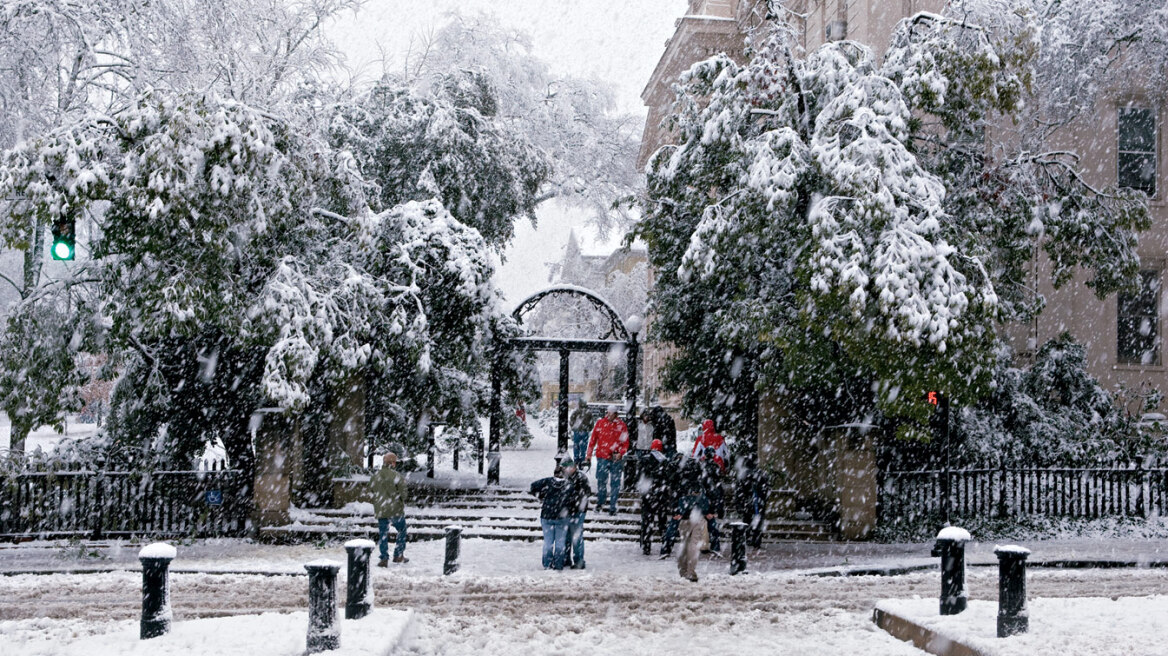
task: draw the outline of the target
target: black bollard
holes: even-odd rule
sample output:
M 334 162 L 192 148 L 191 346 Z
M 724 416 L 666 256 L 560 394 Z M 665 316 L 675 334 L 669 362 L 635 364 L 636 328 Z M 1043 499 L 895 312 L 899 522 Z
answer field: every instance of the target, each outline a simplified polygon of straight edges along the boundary
M 997 617 L 997 636 L 1004 637 L 1028 632 L 1028 611 L 1026 607 L 1026 562 L 1030 551 L 1022 546 L 997 546 L 994 551 L 999 560 L 999 609 Z
M 168 633 L 171 627 L 172 617 L 168 580 L 168 570 L 170 562 L 176 557 L 176 549 L 167 543 L 154 543 L 141 549 L 139 553 L 139 559 L 142 565 L 142 610 L 140 624 L 140 639 L 154 638 Z
M 940 615 L 957 615 L 967 608 L 967 594 L 964 588 L 965 570 L 965 543 L 971 540 L 970 534 L 964 529 L 956 527 L 946 527 L 939 532 L 932 552 L 932 556 L 941 556 L 941 580 Z
M 746 533 L 748 525 L 742 522 L 734 522 L 729 525 L 731 530 L 731 553 L 730 574 L 735 575 L 745 571 L 747 567 L 746 548 Z
M 321 651 L 338 649 L 340 645 L 340 626 L 337 622 L 336 603 L 336 577 L 341 565 L 333 561 L 321 560 L 304 565 L 309 577 L 309 622 L 306 653 L 316 653 Z
M 445 530 L 445 557 L 443 571 L 443 575 L 451 575 L 459 569 L 460 541 L 461 533 L 463 529 L 458 526 L 448 526 Z
M 372 550 L 377 544 L 367 539 L 355 539 L 348 541 L 344 545 L 348 555 L 347 562 L 347 582 L 345 612 L 345 619 L 359 619 L 368 615 L 372 607 L 372 591 L 370 585 L 370 563 Z

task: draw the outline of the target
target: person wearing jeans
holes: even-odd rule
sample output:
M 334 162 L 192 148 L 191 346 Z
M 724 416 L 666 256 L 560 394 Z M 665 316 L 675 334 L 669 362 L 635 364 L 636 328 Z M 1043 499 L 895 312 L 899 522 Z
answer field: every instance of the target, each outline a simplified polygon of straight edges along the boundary
M 566 560 L 567 539 L 569 524 L 569 499 L 571 491 L 571 484 L 562 475 L 558 464 L 556 475 L 537 480 L 530 485 L 530 492 L 542 500 L 540 522 L 543 533 L 543 549 L 541 561 L 544 568 L 563 570 Z
M 405 505 L 408 500 L 408 491 L 405 477 L 395 470 L 398 458 L 396 453 L 388 452 L 383 456 L 383 467 L 373 474 L 368 484 L 368 491 L 374 506 L 375 515 L 378 519 L 380 560 L 377 566 L 388 567 L 388 526 L 392 524 L 397 534 L 393 558 L 394 563 L 404 563 L 409 561 L 404 555 L 407 536 L 405 513 Z
M 589 432 L 592 428 L 594 423 L 593 416 L 584 398 L 580 398 L 577 403 L 577 407 L 570 416 L 570 424 L 573 452 L 573 461 L 578 465 L 586 463 L 586 451 L 589 439 Z
M 595 454 L 597 461 L 596 469 L 598 508 L 603 508 L 607 503 L 610 515 L 615 515 L 620 491 L 624 456 L 629 450 L 629 433 L 627 425 L 618 417 L 616 405 L 609 405 L 605 416 L 598 420 L 592 431 L 586 456 L 589 460 Z
M 578 468 L 577 463 L 570 459 L 564 459 L 560 464 L 564 477 L 570 485 L 569 493 L 568 512 L 569 529 L 567 554 L 571 569 L 585 569 L 583 531 L 588 503 L 591 491 L 588 479 Z
M 378 517 L 380 566 L 386 566 L 389 557 L 388 548 L 388 526 L 392 525 L 396 533 L 396 541 L 393 556 L 394 562 L 409 562 L 403 556 L 407 540 L 407 529 L 404 515 L 394 517 Z

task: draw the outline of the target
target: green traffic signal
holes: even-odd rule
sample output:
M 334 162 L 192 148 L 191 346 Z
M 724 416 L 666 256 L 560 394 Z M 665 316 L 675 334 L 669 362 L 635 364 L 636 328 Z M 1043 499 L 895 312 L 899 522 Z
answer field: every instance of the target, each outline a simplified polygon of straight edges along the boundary
M 51 255 L 52 259 L 62 261 L 70 261 L 74 259 L 75 253 L 75 225 L 73 220 L 69 218 L 62 218 L 55 223 L 52 230 L 53 238 L 53 242 L 51 248 Z
M 55 239 L 52 248 L 52 256 L 54 260 L 74 260 L 74 248 L 72 242 L 64 239 Z

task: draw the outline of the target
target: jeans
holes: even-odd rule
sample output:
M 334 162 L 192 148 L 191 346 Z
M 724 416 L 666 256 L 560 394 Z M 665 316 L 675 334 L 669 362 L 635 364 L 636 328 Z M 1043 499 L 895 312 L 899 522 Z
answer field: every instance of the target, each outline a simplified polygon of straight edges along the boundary
M 610 512 L 615 513 L 621 485 L 621 479 L 623 468 L 623 460 L 607 460 L 598 458 L 596 476 L 597 482 L 598 510 L 608 503 Z
M 396 532 L 396 542 L 394 552 L 394 559 L 402 556 L 406 547 L 407 533 L 405 516 L 399 516 L 390 518 L 378 518 L 379 540 L 379 552 L 381 560 L 388 560 L 388 527 L 391 522 Z
M 680 520 L 675 520 L 670 517 L 663 535 L 661 555 L 669 555 L 672 551 L 673 547 L 679 536 L 679 526 Z
M 708 537 L 710 544 L 710 549 L 714 551 L 721 551 L 721 539 L 722 533 L 719 526 L 718 520 L 716 517 L 707 520 L 707 527 Z
M 587 431 L 572 431 L 573 459 L 579 468 L 584 465 L 587 454 L 587 447 L 589 440 L 591 434 Z
M 571 551 L 572 567 L 578 569 L 584 569 L 585 565 L 584 554 L 584 547 L 583 530 L 586 514 L 584 512 L 571 515 L 568 520 L 569 524 L 568 539 L 569 537 L 569 547 Z
M 550 568 L 562 571 L 566 557 L 566 543 L 570 519 L 544 519 L 540 519 L 543 532 L 543 543 L 542 564 L 545 569 Z

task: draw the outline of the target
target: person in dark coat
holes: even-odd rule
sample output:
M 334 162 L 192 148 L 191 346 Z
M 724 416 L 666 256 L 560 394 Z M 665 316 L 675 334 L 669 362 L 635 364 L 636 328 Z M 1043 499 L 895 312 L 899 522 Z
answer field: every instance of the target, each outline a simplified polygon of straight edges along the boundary
M 767 504 L 770 488 L 769 476 L 757 467 L 757 457 L 753 454 L 748 454 L 743 459 L 737 470 L 733 499 L 733 504 L 742 521 L 747 524 L 747 543 L 754 548 L 760 548 L 765 521 Z
M 676 425 L 672 417 L 660 406 L 654 406 L 644 410 L 641 415 L 641 422 L 652 429 L 652 440 L 659 440 L 662 444 L 662 450 L 665 456 L 671 458 L 677 451 L 677 434 Z
M 682 494 L 683 490 L 702 487 L 702 470 L 700 462 L 692 458 L 686 457 L 678 451 L 670 460 L 671 469 L 673 473 L 673 485 L 670 505 L 671 507 Z M 678 520 L 670 518 L 663 536 L 661 554 L 662 559 L 670 557 L 672 550 L 680 535 Z
M 689 485 L 679 498 L 672 518 L 679 523 L 682 545 L 678 560 L 679 575 L 693 582 L 697 582 L 696 567 L 700 552 L 707 539 L 707 522 L 713 515 L 701 485 Z
M 663 446 L 660 440 L 653 440 L 648 454 L 643 460 L 643 465 L 638 487 L 642 493 L 641 500 L 640 542 L 644 556 L 651 552 L 652 535 L 655 530 L 662 535 L 663 542 L 662 555 L 669 553 L 672 545 L 664 545 L 672 510 L 678 497 L 678 474 L 675 464 L 663 452 Z
M 569 523 L 569 507 L 571 486 L 567 480 L 561 476 L 553 476 L 537 480 L 530 485 L 530 492 L 542 500 L 540 519 L 543 536 L 542 566 L 547 569 L 563 570 L 566 558 L 566 546 Z M 560 470 L 559 464 L 556 470 Z
M 722 465 L 718 462 L 714 448 L 706 448 L 705 457 L 700 463 L 700 480 L 710 507 L 711 516 L 708 521 L 709 549 L 712 554 L 721 555 L 721 533 L 718 521 L 725 517 L 725 497 L 723 486 Z
M 560 464 L 564 477 L 568 482 L 570 487 L 567 506 L 569 523 L 567 548 L 565 552 L 567 564 L 573 569 L 585 569 L 583 529 L 590 496 L 592 492 L 588 478 L 584 473 L 580 471 L 577 463 L 570 459 L 564 459 Z

